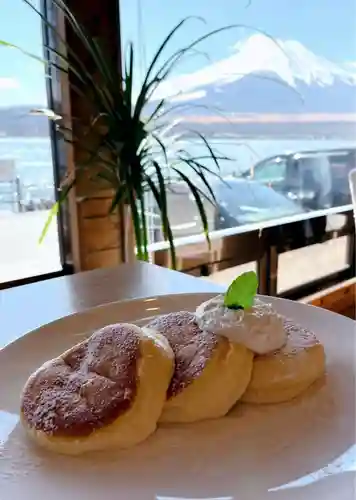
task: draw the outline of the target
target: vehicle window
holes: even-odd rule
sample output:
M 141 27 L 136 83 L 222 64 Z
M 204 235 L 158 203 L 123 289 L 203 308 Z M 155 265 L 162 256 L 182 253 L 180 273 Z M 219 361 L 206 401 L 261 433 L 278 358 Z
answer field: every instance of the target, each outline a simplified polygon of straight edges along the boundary
M 356 168 L 356 151 L 351 151 L 341 155 L 332 155 L 329 157 L 331 173 L 333 196 L 333 205 L 335 206 L 347 204 L 351 203 L 351 196 L 348 183 L 348 176 L 350 171 L 354 168 Z
M 347 184 L 348 175 L 351 170 L 356 167 L 356 153 L 352 151 L 344 154 L 334 155 L 330 155 L 329 158 L 330 165 L 332 177 L 337 180 L 341 179 Z
M 325 155 L 318 155 L 314 156 L 300 158 L 299 164 L 304 200 L 308 200 L 309 205 L 311 208 L 318 209 L 328 208 L 332 202 L 332 183 L 329 158 Z
M 216 195 L 219 203 L 225 203 L 228 208 L 234 211 L 234 207 L 243 206 L 255 207 L 260 209 L 264 209 L 277 206 L 289 208 L 295 207 L 295 203 L 279 193 L 272 188 L 249 181 L 241 181 L 237 180 L 224 184 L 220 184 L 216 191 Z
M 268 182 L 279 181 L 284 180 L 286 176 L 286 159 L 275 159 L 266 162 L 266 163 L 261 164 L 256 168 L 254 172 L 253 179 L 264 182 Z

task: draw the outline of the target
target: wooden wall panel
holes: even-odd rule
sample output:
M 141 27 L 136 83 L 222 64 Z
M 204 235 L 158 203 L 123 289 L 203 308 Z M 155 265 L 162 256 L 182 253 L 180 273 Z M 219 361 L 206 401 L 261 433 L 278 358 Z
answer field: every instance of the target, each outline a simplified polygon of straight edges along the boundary
M 340 314 L 346 315 L 356 320 L 356 277 L 343 283 L 336 285 L 304 299 L 303 302 L 311 304 L 315 306 L 324 308 Z
M 71 230 L 71 234 L 73 262 L 75 271 L 89 270 L 98 267 L 105 267 L 115 265 L 123 261 L 124 257 L 122 241 L 123 228 L 121 219 L 118 212 L 113 216 L 109 218 L 107 214 L 110 208 L 112 192 L 106 186 L 92 183 L 88 174 L 77 174 L 77 183 L 72 192 L 69 204 L 69 219 Z M 121 83 L 119 76 L 121 71 L 120 54 L 119 23 L 119 10 L 118 1 L 108 0 L 67 0 L 68 5 L 84 25 L 91 35 L 99 38 L 104 45 L 107 55 L 118 68 L 118 87 Z M 87 100 L 80 97 L 72 89 L 70 84 L 79 85 L 78 81 L 66 81 L 67 88 L 63 95 L 67 96 L 66 108 L 70 117 L 76 117 L 70 123 L 75 135 L 80 138 L 83 145 L 83 136 L 86 131 L 82 124 L 87 123 L 92 115 L 92 111 Z M 73 49 L 95 76 L 95 68 L 76 36 L 66 22 L 64 28 L 67 42 Z M 72 172 L 76 164 L 86 159 L 86 154 L 82 148 L 73 146 L 68 162 L 68 173 Z M 93 149 L 98 140 L 98 136 L 91 135 L 85 138 L 88 148 Z M 95 170 L 94 164 L 91 172 Z M 88 91 L 83 87 L 84 92 Z

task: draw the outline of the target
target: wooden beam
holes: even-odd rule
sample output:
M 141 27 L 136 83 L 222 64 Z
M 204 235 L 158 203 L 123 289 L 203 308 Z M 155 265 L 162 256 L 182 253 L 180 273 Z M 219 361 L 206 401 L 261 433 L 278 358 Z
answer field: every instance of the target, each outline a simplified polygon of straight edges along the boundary
M 82 271 L 100 267 L 107 267 L 116 265 L 124 260 L 122 240 L 124 222 L 118 211 L 110 218 L 108 214 L 112 197 L 112 191 L 99 183 L 90 179 L 96 167 L 92 164 L 91 173 L 76 172 L 77 182 L 70 196 L 68 214 L 72 248 L 72 258 L 75 271 Z M 72 10 L 84 26 L 89 34 L 99 39 L 111 63 L 117 66 L 118 76 L 118 87 L 121 83 L 121 56 L 119 26 L 119 2 L 111 0 L 67 0 L 68 7 Z M 86 160 L 88 155 L 82 148 L 85 143 L 91 151 L 95 148 L 100 136 L 93 134 L 88 135 L 83 139 L 84 135 L 87 131 L 85 126 L 92 117 L 92 110 L 87 99 L 81 97 L 72 89 L 73 82 L 77 87 L 81 84 L 72 76 L 70 80 L 62 81 L 65 114 L 75 136 L 81 138 L 81 146 L 74 145 L 67 157 L 67 166 L 69 176 L 74 171 L 75 165 Z M 85 49 L 71 29 L 68 23 L 64 23 L 64 29 L 66 41 L 92 74 L 95 78 L 96 68 Z M 86 94 L 89 89 L 80 89 Z
M 303 302 L 316 306 L 324 308 L 340 314 L 345 314 L 348 316 L 352 316 L 356 320 L 356 278 L 352 279 L 336 285 L 313 295 L 305 298 Z

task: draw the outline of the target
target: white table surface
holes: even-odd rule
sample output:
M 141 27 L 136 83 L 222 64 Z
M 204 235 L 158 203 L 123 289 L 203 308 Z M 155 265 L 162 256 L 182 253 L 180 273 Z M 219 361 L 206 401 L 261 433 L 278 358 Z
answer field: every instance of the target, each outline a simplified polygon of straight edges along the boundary
M 116 301 L 176 293 L 217 292 L 223 291 L 222 287 L 211 282 L 140 261 L 132 264 L 126 264 L 115 267 L 86 272 L 0 291 L 0 348 L 26 333 L 42 325 L 68 315 L 82 311 L 86 309 Z

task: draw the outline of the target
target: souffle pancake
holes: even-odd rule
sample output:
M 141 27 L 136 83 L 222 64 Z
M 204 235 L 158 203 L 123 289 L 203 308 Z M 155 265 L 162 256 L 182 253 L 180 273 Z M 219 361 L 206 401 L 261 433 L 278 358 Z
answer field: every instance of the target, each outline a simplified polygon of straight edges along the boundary
M 155 332 L 129 324 L 116 324 L 107 326 L 95 332 L 87 339 L 57 357 L 47 362 L 30 377 L 23 390 L 21 401 L 21 420 L 28 434 L 38 445 L 53 451 L 66 454 L 75 454 L 112 448 L 125 448 L 140 442 L 149 436 L 155 429 L 162 410 L 173 371 L 173 353 L 166 338 Z
M 250 380 L 252 371 L 253 353 L 243 345 L 232 343 L 227 339 L 201 329 L 197 324 L 195 315 L 190 312 L 182 311 L 159 316 L 148 323 L 147 327 L 166 337 L 173 351 L 175 359 L 175 366 L 173 376 L 167 392 L 167 398 L 160 420 L 162 422 L 190 422 L 224 416 L 243 394 Z
M 290 400 L 298 396 L 325 374 L 325 355 L 324 348 L 314 333 L 291 320 L 283 318 L 284 327 L 287 337 L 285 345 L 272 353 L 264 355 L 259 355 L 254 358 L 252 377 L 247 389 L 242 398 L 243 401 L 255 403 L 276 403 Z

